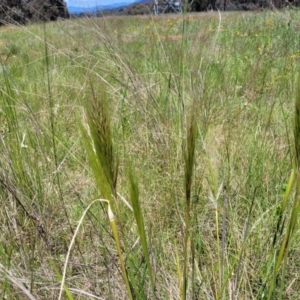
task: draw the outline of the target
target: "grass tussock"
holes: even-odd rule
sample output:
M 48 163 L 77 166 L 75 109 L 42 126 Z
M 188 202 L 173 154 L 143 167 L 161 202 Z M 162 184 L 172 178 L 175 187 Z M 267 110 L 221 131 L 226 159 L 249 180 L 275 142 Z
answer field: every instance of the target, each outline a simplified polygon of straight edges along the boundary
M 0 202 L 0 294 L 3 299 L 63 299 L 230 299 L 298 299 L 300 285 L 299 270 L 299 178 L 300 104 L 298 76 L 300 14 L 296 9 L 278 12 L 203 14 L 175 16 L 82 19 L 19 27 L 4 27 L 0 29 L 1 60 L 0 69 Z

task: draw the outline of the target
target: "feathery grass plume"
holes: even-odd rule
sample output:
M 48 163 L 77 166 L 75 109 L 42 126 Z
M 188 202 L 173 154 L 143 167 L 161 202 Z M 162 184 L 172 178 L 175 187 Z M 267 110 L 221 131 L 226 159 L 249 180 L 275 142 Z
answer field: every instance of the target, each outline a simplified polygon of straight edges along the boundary
M 88 132 L 82 127 L 81 127 L 84 138 L 85 148 L 100 191 L 103 197 L 106 199 L 112 200 L 112 195 L 116 197 L 116 187 L 118 171 L 118 164 L 116 155 L 114 151 L 112 135 L 107 105 L 108 99 L 108 94 L 104 85 L 102 85 L 102 89 L 101 100 L 97 98 L 92 83 L 91 84 L 92 97 L 90 102 L 85 103 L 85 109 L 89 132 Z M 111 202 L 111 206 L 113 206 Z
M 184 244 L 184 251 L 183 274 L 181 286 L 181 299 L 185 300 L 187 295 L 188 273 L 188 247 L 190 238 L 189 233 L 190 216 L 191 200 L 191 196 L 192 180 L 195 161 L 195 148 L 196 144 L 197 134 L 196 110 L 194 106 L 191 108 L 194 109 L 191 115 L 191 119 L 187 129 L 187 134 L 186 145 L 183 152 L 184 153 L 185 169 L 185 198 L 186 202 L 185 215 L 185 221 Z
M 114 215 L 112 211 L 112 208 L 117 195 L 116 188 L 118 165 L 116 155 L 114 151 L 113 139 L 111 129 L 109 114 L 106 106 L 107 104 L 108 95 L 104 85 L 102 87 L 102 91 L 101 100 L 97 98 L 92 84 L 91 83 L 92 97 L 90 102 L 85 103 L 85 107 L 88 129 L 85 129 L 83 124 L 81 127 L 84 145 L 88 156 L 89 162 L 94 174 L 99 190 L 103 197 L 109 201 L 108 208 L 108 213 L 110 224 L 117 250 L 121 267 L 123 277 L 126 287 L 129 299 L 133 299 L 132 293 L 123 256 Z
M 155 299 L 155 284 L 153 274 L 153 270 L 150 262 L 150 258 L 148 246 L 145 229 L 143 214 L 141 210 L 139 198 L 139 192 L 138 185 L 134 178 L 132 171 L 132 169 L 129 170 L 130 190 L 130 196 L 135 219 L 138 227 L 138 231 L 142 246 L 150 279 L 152 290 L 153 295 L 153 299 Z

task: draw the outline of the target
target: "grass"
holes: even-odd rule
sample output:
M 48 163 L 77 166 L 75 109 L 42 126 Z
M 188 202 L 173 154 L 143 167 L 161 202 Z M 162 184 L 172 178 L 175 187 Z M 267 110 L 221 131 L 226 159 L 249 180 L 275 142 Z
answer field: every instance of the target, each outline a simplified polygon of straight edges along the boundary
M 0 198 L 0 274 L 0 296 L 9 299 L 185 299 L 298 299 L 300 285 L 299 264 L 299 226 L 297 220 L 299 212 L 299 105 L 298 63 L 300 57 L 298 9 L 278 12 L 171 15 L 153 17 L 132 17 L 71 20 L 23 27 L 10 26 L 0 28 L 1 61 L 0 74 Z

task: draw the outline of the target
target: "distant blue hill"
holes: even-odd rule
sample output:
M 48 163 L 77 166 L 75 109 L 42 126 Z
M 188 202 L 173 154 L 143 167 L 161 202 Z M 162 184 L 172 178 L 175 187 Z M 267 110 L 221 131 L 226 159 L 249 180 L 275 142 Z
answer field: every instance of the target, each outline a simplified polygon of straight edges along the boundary
M 107 5 L 103 5 L 91 7 L 78 7 L 68 6 L 68 10 L 70 14 L 90 13 L 93 13 L 101 11 L 114 9 L 131 5 L 134 3 L 126 3 L 119 2 L 121 3 L 114 3 Z

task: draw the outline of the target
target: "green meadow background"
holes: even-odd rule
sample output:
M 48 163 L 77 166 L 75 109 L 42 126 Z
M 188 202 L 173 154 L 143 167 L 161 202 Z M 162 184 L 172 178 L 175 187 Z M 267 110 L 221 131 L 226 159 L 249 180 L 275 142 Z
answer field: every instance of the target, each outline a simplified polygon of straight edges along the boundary
M 250 12 L 208 13 L 138 17 L 113 17 L 70 20 L 27 26 L 5 26 L 0 28 L 1 67 L 0 72 L 0 298 L 5 299 L 160 299 L 300 299 L 300 237 L 297 219 L 300 208 L 299 196 L 300 118 L 300 90 L 298 82 L 300 51 L 300 14 L 298 10 Z

